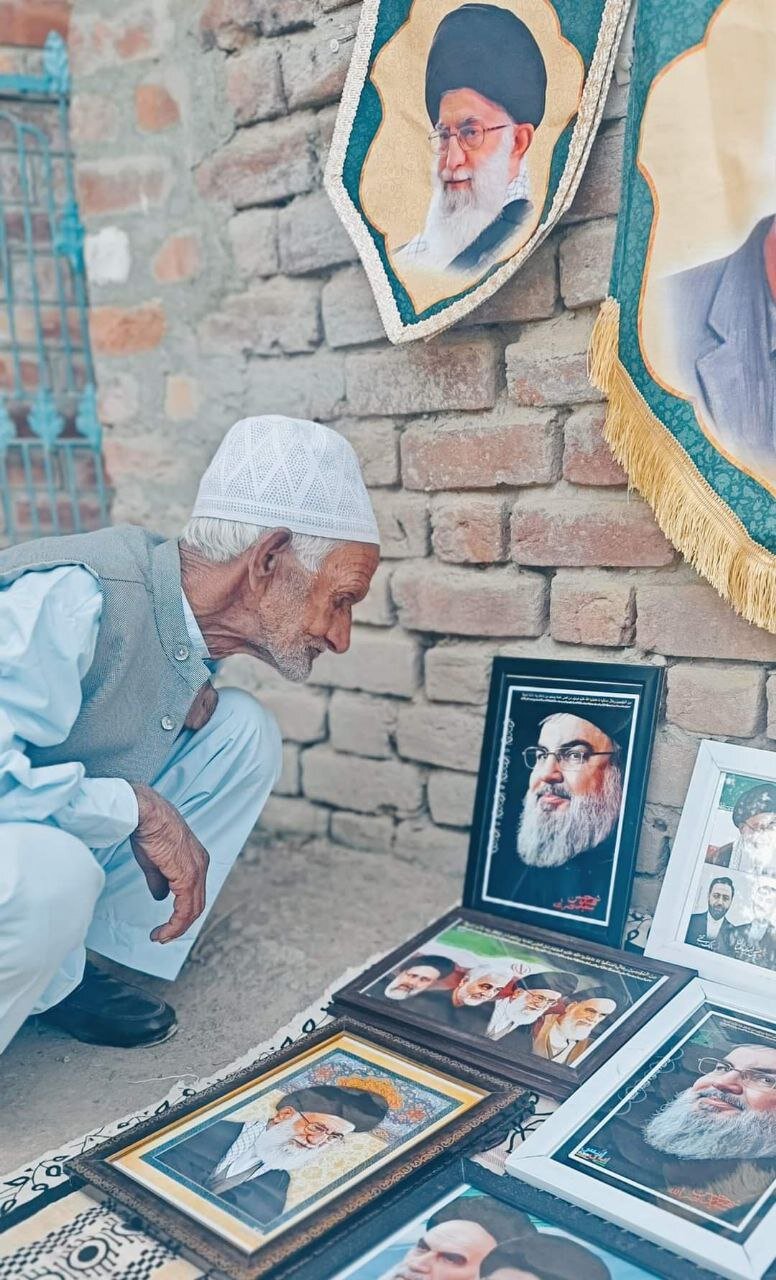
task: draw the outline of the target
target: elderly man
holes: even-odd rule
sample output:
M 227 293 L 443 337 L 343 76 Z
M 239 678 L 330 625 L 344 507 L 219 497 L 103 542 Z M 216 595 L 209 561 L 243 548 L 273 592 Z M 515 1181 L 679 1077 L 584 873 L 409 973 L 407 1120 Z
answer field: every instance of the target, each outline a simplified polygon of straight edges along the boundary
M 474 3 L 455 9 L 440 22 L 432 41 L 426 69 L 425 102 L 433 131 L 430 137 L 435 152 L 432 197 L 423 231 L 396 252 L 397 265 L 430 271 L 481 272 L 515 247 L 514 239 L 533 208 L 525 158 L 544 113 L 547 75 L 541 51 L 529 28 L 511 12 L 496 5 Z
M 552 713 L 540 723 L 537 745 L 525 747 L 521 757 L 530 774 L 522 805 L 516 843 L 516 857 L 510 857 L 508 843 L 504 842 L 493 864 L 488 891 L 496 899 L 554 912 L 565 912 L 595 920 L 605 919 L 614 864 L 622 799 L 622 761 L 630 727 L 630 713 L 599 708 L 590 719 L 567 712 Z
M 480 1280 L 482 1262 L 503 1240 L 510 1240 L 516 1244 L 524 1238 L 534 1236 L 535 1230 L 527 1214 L 487 1195 L 477 1194 L 458 1197 L 444 1206 L 429 1218 L 424 1231 L 396 1268 L 390 1270 L 382 1280 Z
M 382 1122 L 390 1106 L 380 1094 L 369 1089 L 338 1085 L 322 1085 L 294 1091 L 281 1098 L 271 1120 L 243 1123 L 223 1118 L 198 1130 L 159 1157 L 159 1163 L 238 1210 L 262 1226 L 269 1226 L 284 1210 L 293 1174 L 320 1158 L 321 1153 L 345 1142 L 350 1134 L 372 1131 Z
M 776 866 L 776 785 L 770 782 L 761 782 L 741 793 L 733 808 L 732 819 L 738 831 L 737 838 L 722 846 L 709 846 L 706 855 L 707 862 L 749 874 L 756 874 Z
M 590 1047 L 590 1038 L 605 1019 L 616 1010 L 617 1004 L 602 987 L 579 994 L 561 1013 L 547 1015 L 532 1036 L 532 1050 L 535 1055 L 557 1063 L 571 1065 Z
M 345 439 L 319 424 L 271 417 L 241 420 L 227 433 L 203 479 L 189 523 L 180 542 L 122 525 L 83 536 L 47 538 L 0 553 L 0 1051 L 33 1011 L 82 1040 L 125 1047 L 157 1041 L 173 1033 L 176 1015 L 166 1004 L 85 964 L 85 946 L 117 962 L 161 978 L 175 979 L 210 908 L 279 775 L 282 743 L 274 719 L 244 692 L 226 689 L 217 695 L 210 682 L 214 662 L 236 653 L 254 656 L 294 682 L 305 679 L 319 653 L 348 649 L 352 606 L 364 597 L 379 559 L 377 528 L 355 455 Z

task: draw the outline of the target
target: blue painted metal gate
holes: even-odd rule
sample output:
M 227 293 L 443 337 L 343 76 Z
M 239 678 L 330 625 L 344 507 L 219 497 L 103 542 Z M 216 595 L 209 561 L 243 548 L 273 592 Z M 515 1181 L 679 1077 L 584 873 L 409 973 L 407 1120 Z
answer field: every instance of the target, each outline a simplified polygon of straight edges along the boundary
M 68 128 L 69 74 L 66 46 L 60 37 L 52 32 L 44 47 L 42 75 L 0 76 L 0 426 L 0 544 L 50 532 L 80 531 L 108 523 L 108 508 L 89 329 L 82 227 L 78 212 Z

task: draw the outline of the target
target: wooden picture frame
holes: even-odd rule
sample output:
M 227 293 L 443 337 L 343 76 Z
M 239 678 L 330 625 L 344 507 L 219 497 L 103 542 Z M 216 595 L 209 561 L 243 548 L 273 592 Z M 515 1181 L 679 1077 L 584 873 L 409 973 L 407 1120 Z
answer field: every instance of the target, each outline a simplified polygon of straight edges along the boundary
M 613 949 L 461 908 L 450 912 L 414 936 L 334 995 L 334 1008 L 431 1048 L 440 1047 L 448 1057 L 467 1062 L 559 1099 L 567 1097 L 694 978 L 693 971 L 635 954 L 618 952 Z M 631 982 L 655 980 L 629 1014 L 625 1011 L 612 1029 L 606 1028 L 574 1066 L 539 1058 L 532 1050 L 515 1055 L 511 1039 L 491 1041 L 482 1034 L 448 1031 L 441 1022 L 434 1023 L 424 1013 L 413 1010 L 413 998 L 391 1001 L 368 993 L 368 988 L 386 979 L 405 962 L 449 947 L 455 956 L 455 944 L 440 942 L 440 934 L 461 935 L 463 947 L 467 929 L 471 931 L 471 945 L 493 938 L 493 947 L 508 952 L 511 943 L 516 951 L 549 958 L 563 973 L 575 969 L 580 976 L 597 970 L 605 981 L 611 981 L 610 975 L 638 975 Z M 426 996 L 419 996 L 416 1007 Z M 447 996 L 451 988 L 442 988 Z
M 467 908 L 617 947 L 621 945 L 631 892 L 663 678 L 663 669 L 654 666 L 512 658 L 494 659 L 472 825 L 463 904 Z M 566 819 L 565 840 L 570 851 L 562 863 L 545 864 L 541 833 L 552 820 L 558 826 Z M 546 764 L 556 764 L 544 778 L 542 763 L 528 760 L 549 734 L 551 748 Z M 574 751 L 578 738 L 586 761 L 581 765 L 557 757 L 558 750 Z M 593 799 L 601 799 L 601 809 L 594 814 Z M 560 836 L 545 842 L 557 849 Z M 594 844 L 585 845 L 586 831 Z
M 630 1230 L 727 1280 L 761 1280 L 776 1273 L 776 1162 L 750 1125 L 737 1138 L 724 1131 L 709 1139 L 708 1121 L 693 1152 L 687 1139 L 696 1119 L 664 1122 L 669 1106 L 677 1101 L 697 1119 L 697 1092 L 711 1089 L 711 1114 L 749 1120 L 755 1113 L 734 1083 L 735 1101 L 721 1111 L 715 1089 L 730 1090 L 728 1076 L 742 1084 L 757 1062 L 772 1074 L 776 1047 L 776 1029 L 771 1002 L 696 978 L 643 1028 L 506 1160 L 509 1174 L 569 1201 L 619 1227 Z M 723 1061 L 726 1084 L 714 1085 L 713 1060 Z M 759 1114 L 769 1117 L 772 1107 L 765 1111 L 760 1093 Z M 653 1120 L 661 1121 L 658 1130 L 649 1130 Z
M 234 1280 L 255 1280 L 275 1274 L 275 1268 L 371 1204 L 374 1199 L 400 1182 L 409 1184 L 433 1160 L 453 1147 L 502 1138 L 519 1114 L 528 1094 L 494 1075 L 427 1050 L 348 1017 L 335 1021 L 259 1065 L 235 1074 L 171 1108 L 164 1116 L 153 1117 L 68 1163 L 68 1171 L 140 1215 L 148 1227 Z M 336 1052 L 374 1067 L 380 1074 L 461 1104 L 396 1148 L 396 1153 L 373 1160 L 374 1166 L 337 1179 L 343 1186 L 320 1195 L 321 1207 L 306 1208 L 252 1249 L 238 1211 L 187 1177 L 161 1167 L 165 1154 L 212 1127 L 218 1118 L 253 1105 L 253 1097 L 284 1090 L 282 1082 L 308 1078 L 310 1069 L 323 1063 L 325 1075 Z M 227 1227 L 236 1237 L 231 1239 L 222 1234 Z
M 603 1260 L 611 1280 L 705 1280 L 718 1280 L 714 1272 L 700 1267 L 629 1231 L 518 1179 L 494 1173 L 473 1159 L 454 1155 L 437 1163 L 425 1177 L 409 1187 L 402 1187 L 374 1204 L 346 1231 L 339 1231 L 323 1245 L 313 1246 L 303 1257 L 278 1273 L 277 1280 L 361 1280 L 364 1273 L 373 1275 L 375 1263 L 388 1264 L 387 1276 L 396 1260 L 390 1244 L 419 1218 L 428 1217 L 457 1191 L 471 1189 L 516 1209 L 556 1236 L 571 1238 L 576 1244 L 605 1252 Z M 576 1280 L 589 1280 L 582 1270 L 575 1270 Z
M 754 896 L 766 886 L 772 903 L 776 889 L 776 753 L 709 740 L 702 739 L 648 939 L 646 953 L 696 968 L 700 977 L 776 1000 L 776 926 L 771 922 L 756 946 L 746 946 L 746 920 L 752 916 Z M 761 807 L 756 819 L 768 818 L 769 830 L 754 833 L 761 846 L 753 863 L 735 844 L 715 845 L 713 841 L 741 840 L 742 831 L 736 831 L 734 797 L 746 802 L 750 795 L 755 800 L 750 809 Z M 708 914 L 708 898 L 715 883 L 725 894 L 724 900 L 717 897 L 725 914 L 717 923 L 705 925 L 708 932 L 717 927 L 719 931 L 714 939 L 699 933 L 702 917 Z M 760 953 L 767 962 L 756 963 L 755 953 Z

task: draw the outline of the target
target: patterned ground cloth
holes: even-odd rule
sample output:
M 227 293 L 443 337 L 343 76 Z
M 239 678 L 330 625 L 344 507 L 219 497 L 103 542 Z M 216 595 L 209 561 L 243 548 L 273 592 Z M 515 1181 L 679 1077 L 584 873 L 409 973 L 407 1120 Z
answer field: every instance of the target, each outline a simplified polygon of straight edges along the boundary
M 253 1048 L 210 1078 L 175 1085 L 164 1099 L 143 1110 L 104 1125 L 46 1154 L 0 1179 L 0 1280 L 207 1280 L 212 1274 L 181 1258 L 176 1251 L 145 1234 L 142 1221 L 105 1199 L 95 1203 L 94 1195 L 73 1188 L 63 1166 L 69 1159 L 90 1149 L 111 1136 L 131 1129 L 150 1116 L 163 1116 L 174 1104 L 237 1071 L 253 1066 L 329 1022 L 332 994 L 354 978 L 361 969 L 353 969 L 342 975 L 320 998 L 263 1044 Z M 554 1110 L 556 1104 L 543 1096 L 537 1102 L 533 1119 L 521 1131 L 513 1133 L 505 1144 L 479 1157 L 484 1165 L 496 1172 L 503 1172 L 505 1155 Z M 626 949 L 642 950 L 650 919 L 638 913 L 631 913 L 626 930 Z
M 0 1280 L 163 1280 L 206 1280 L 214 1273 L 200 1269 L 145 1233 L 141 1219 L 105 1199 L 96 1204 L 93 1194 L 73 1189 L 63 1167 L 68 1159 L 91 1148 L 113 1134 L 128 1131 L 149 1116 L 163 1116 L 173 1104 L 236 1071 L 255 1065 L 330 1021 L 329 1008 L 332 993 L 356 976 L 356 969 L 342 976 L 318 1001 L 280 1030 L 273 1038 L 222 1069 L 217 1075 L 184 1085 L 177 1083 L 165 1098 L 149 1108 L 92 1131 L 0 1179 Z M 533 1122 L 501 1147 L 482 1156 L 484 1165 L 502 1173 L 507 1150 L 534 1129 L 556 1105 L 548 1099 L 540 1099 Z

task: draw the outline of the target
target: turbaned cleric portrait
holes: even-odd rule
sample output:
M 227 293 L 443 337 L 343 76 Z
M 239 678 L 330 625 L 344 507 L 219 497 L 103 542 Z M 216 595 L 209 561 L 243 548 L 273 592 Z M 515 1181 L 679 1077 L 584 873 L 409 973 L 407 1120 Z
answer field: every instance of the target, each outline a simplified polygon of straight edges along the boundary
M 550 700 L 516 704 L 501 767 L 499 817 L 493 833 L 486 898 L 554 915 L 592 921 L 606 920 L 617 860 L 624 795 L 624 782 L 633 718 L 633 704 L 609 706 L 584 702 L 554 705 Z
M 513 12 L 492 4 L 472 3 L 450 12 L 438 25 L 428 56 L 425 80 L 425 102 L 429 120 L 432 157 L 432 192 L 424 227 L 395 253 L 396 264 L 425 270 L 469 273 L 489 267 L 533 210 L 532 193 L 525 158 L 544 115 L 547 77 L 542 51 L 530 30 Z

